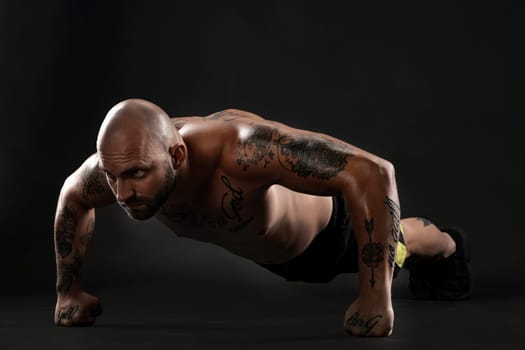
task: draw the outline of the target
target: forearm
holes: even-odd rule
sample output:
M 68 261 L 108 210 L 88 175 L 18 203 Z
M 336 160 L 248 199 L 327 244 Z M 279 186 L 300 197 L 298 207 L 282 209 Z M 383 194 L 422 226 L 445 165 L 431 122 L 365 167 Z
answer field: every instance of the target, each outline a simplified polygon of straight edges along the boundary
M 57 292 L 60 296 L 65 296 L 80 289 L 80 276 L 85 253 L 93 232 L 94 224 L 94 209 L 90 209 L 86 208 L 72 200 L 63 199 L 61 198 L 58 203 L 55 220 L 54 231 L 55 252 L 56 256 L 57 276 L 56 286 Z
M 375 298 L 391 298 L 391 285 L 393 274 L 395 254 L 399 237 L 400 208 L 393 170 L 373 175 L 360 197 L 359 201 L 349 199 L 352 224 L 358 245 L 359 263 L 360 295 Z

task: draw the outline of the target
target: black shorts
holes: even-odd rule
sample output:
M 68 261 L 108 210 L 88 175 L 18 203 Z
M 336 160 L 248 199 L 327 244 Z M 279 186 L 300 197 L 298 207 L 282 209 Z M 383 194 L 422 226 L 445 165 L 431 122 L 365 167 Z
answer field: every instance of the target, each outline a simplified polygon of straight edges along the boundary
M 289 281 L 299 281 L 317 283 L 323 283 L 328 282 L 335 278 L 339 273 L 354 273 L 358 272 L 358 256 L 357 242 L 349 220 L 348 211 L 342 196 L 333 196 L 333 208 L 330 220 L 326 228 L 319 233 L 303 253 L 296 257 L 282 264 L 259 264 L 274 273 L 283 277 Z M 402 262 L 398 264 L 396 258 L 394 273 L 394 277 L 396 277 L 400 269 Z M 401 230 L 400 235 L 400 244 L 404 250 L 404 240 Z

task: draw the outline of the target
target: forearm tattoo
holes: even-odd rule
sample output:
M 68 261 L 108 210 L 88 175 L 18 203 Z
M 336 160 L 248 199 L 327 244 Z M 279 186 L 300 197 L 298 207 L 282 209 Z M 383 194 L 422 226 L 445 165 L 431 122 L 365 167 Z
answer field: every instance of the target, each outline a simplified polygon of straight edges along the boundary
M 389 243 L 388 248 L 388 261 L 390 266 L 393 267 L 395 262 L 396 244 L 399 240 L 400 230 L 400 208 L 398 204 L 392 199 L 387 196 L 385 199 L 385 204 L 387 207 L 391 217 L 392 222 L 391 235 L 394 244 Z
M 367 320 L 364 319 L 359 317 L 359 312 L 356 312 L 350 316 L 346 321 L 346 324 L 350 326 L 357 327 L 358 327 L 364 330 L 364 334 L 367 335 L 379 321 L 383 316 L 381 315 L 376 315 Z
M 58 276 L 57 287 L 57 291 L 61 296 L 65 296 L 69 292 L 74 281 L 80 279 L 80 273 L 82 266 L 82 258 L 79 253 L 74 255 L 72 263 L 59 263 L 57 271 Z
M 394 202 L 395 201 L 388 197 L 385 198 L 385 203 L 388 208 L 389 212 L 391 216 L 392 222 L 391 236 L 395 243 L 398 242 L 399 238 L 400 212 L 400 208 L 398 204 Z
M 347 145 L 329 140 L 316 135 L 293 135 L 281 134 L 278 129 L 267 126 L 254 126 L 250 134 L 237 144 L 237 163 L 245 172 L 251 167 L 260 165 L 265 168 L 275 158 L 283 168 L 294 173 L 303 178 L 311 177 L 323 180 L 327 180 L 339 174 L 345 167 L 351 154 L 351 150 Z
M 92 196 L 101 194 L 105 192 L 104 182 L 106 181 L 105 176 L 98 166 L 93 169 L 88 169 L 83 173 L 82 180 L 82 198 L 85 200 L 89 200 Z
M 365 228 L 368 234 L 369 241 L 362 249 L 361 255 L 362 261 L 366 266 L 370 268 L 371 272 L 370 284 L 373 289 L 376 283 L 374 272 L 375 273 L 374 269 L 378 267 L 383 260 L 384 262 L 384 249 L 382 244 L 378 242 L 372 242 L 372 235 L 374 228 L 374 219 L 372 218 L 369 220 L 365 219 Z
M 86 232 L 80 238 L 80 245 L 81 243 L 83 249 L 85 250 L 89 244 L 92 238 L 94 230 L 94 220 L 93 218 L 89 218 L 88 220 Z
M 77 227 L 78 220 L 77 215 L 74 209 L 66 205 L 60 211 L 58 216 L 58 220 L 55 235 L 55 240 L 56 250 L 60 257 L 64 258 L 70 255 L 72 251 L 75 232 Z
M 390 266 L 393 267 L 394 265 L 395 260 L 396 248 L 391 244 L 389 244 L 388 247 L 388 261 Z

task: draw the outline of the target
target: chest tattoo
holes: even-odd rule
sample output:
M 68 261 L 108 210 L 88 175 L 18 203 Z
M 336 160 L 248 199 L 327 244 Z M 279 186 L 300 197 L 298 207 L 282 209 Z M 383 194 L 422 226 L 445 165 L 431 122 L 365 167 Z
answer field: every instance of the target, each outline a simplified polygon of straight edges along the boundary
M 187 207 L 175 212 L 171 212 L 163 207 L 161 213 L 168 218 L 174 223 L 179 224 L 202 228 L 226 230 L 232 232 L 236 232 L 246 227 L 254 220 L 254 216 L 248 216 L 243 213 L 244 196 L 244 192 L 241 187 L 233 185 L 228 177 L 222 175 L 221 180 L 224 190 L 220 199 L 220 214 L 216 215 L 212 215 L 199 213 L 192 210 Z

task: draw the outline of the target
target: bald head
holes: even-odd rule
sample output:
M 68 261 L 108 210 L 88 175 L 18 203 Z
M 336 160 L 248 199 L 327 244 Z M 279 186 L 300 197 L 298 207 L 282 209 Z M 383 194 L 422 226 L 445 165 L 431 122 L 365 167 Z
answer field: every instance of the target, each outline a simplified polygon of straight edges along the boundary
M 175 187 L 175 180 L 179 169 L 185 158 L 185 145 L 180 135 L 172 124 L 167 114 L 159 107 L 148 101 L 136 99 L 130 99 L 117 104 L 108 112 L 100 128 L 97 139 L 97 151 L 100 161 L 100 165 L 106 174 L 108 182 L 119 203 L 128 213 L 132 218 L 144 220 L 154 215 L 170 195 Z
M 172 145 L 180 140 L 180 136 L 172 124 L 168 115 L 158 106 L 148 101 L 139 99 L 129 99 L 121 102 L 112 107 L 105 117 L 99 130 L 97 141 L 97 151 L 100 151 L 106 145 L 110 143 L 134 143 L 138 146 L 145 144 L 149 144 L 162 147 L 166 150 Z

